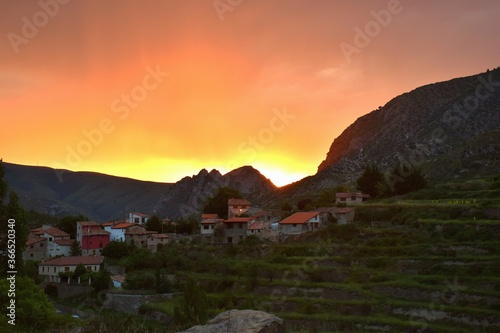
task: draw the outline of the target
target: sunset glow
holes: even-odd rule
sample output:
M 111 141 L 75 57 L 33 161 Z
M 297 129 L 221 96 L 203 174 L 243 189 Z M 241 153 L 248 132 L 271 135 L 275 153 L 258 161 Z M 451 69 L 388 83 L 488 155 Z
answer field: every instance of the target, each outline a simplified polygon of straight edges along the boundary
M 425 84 L 477 73 L 499 65 L 500 44 L 494 42 L 494 32 L 500 31 L 500 7 L 496 1 L 414 2 L 402 1 L 392 10 L 388 1 L 355 2 L 339 1 L 243 1 L 229 11 L 221 12 L 209 1 L 73 1 L 63 4 L 56 1 L 29 2 L 5 1 L 0 16 L 0 107 L 2 111 L 0 126 L 0 158 L 7 162 L 67 169 L 75 171 L 92 171 L 145 180 L 171 182 L 214 168 L 223 173 L 244 165 L 252 165 L 279 187 L 315 173 L 334 139 L 357 118 L 383 105 L 395 96 Z M 356 31 L 363 31 L 372 20 L 376 29 L 368 33 L 363 45 L 356 45 Z M 390 13 L 381 24 L 372 11 Z M 350 45 L 358 50 L 348 55 L 341 45 Z M 39 4 L 49 2 L 58 4 L 50 10 Z

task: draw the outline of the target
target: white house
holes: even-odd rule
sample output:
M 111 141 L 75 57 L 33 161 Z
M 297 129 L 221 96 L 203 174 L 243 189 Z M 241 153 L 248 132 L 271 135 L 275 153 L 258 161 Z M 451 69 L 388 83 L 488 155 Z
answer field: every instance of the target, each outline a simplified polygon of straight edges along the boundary
M 137 212 L 131 212 L 126 222 L 138 224 L 146 224 L 149 219 L 151 216 L 149 215 Z
M 200 233 L 203 239 L 208 242 L 212 242 L 216 225 L 222 221 L 224 220 L 219 218 L 218 214 L 202 214 L 202 220 L 200 224 Z
M 77 265 L 82 264 L 86 267 L 87 271 L 98 272 L 100 269 L 103 262 L 104 258 L 103 256 L 69 256 L 67 257 L 61 257 L 53 259 L 48 261 L 42 262 L 38 264 L 39 271 L 39 275 L 43 276 L 46 282 L 60 282 L 59 273 L 70 272 L 75 271 Z
M 367 194 L 359 193 L 348 193 L 340 192 L 335 194 L 336 196 L 335 202 L 338 203 L 353 204 L 365 202 L 370 196 Z
M 104 226 L 104 230 L 108 231 L 110 234 L 110 241 L 114 241 L 125 242 L 125 235 L 128 229 L 129 228 L 133 226 L 139 227 L 145 229 L 145 227 L 141 225 L 138 225 L 134 223 L 124 222 L 119 222 L 115 223 L 105 223 Z
M 298 212 L 290 216 L 279 222 L 279 231 L 284 234 L 300 234 L 318 229 L 321 225 L 320 214 L 319 212 Z
M 46 229 L 43 229 L 43 233 L 42 237 L 47 239 L 47 257 L 54 257 L 64 255 L 68 256 L 70 254 L 69 250 L 71 245 L 73 241 L 69 239 L 71 238 L 69 234 L 57 228 L 50 228 Z M 64 240 L 66 242 L 56 242 Z

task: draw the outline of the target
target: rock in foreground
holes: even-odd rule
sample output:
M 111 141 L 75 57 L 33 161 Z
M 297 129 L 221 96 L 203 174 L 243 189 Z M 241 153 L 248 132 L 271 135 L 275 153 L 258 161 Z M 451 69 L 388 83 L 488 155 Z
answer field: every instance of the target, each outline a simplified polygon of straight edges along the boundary
M 282 319 L 262 311 L 248 310 L 230 310 L 220 314 L 211 320 L 205 325 L 201 325 L 195 326 L 181 333 L 219 333 L 223 332 L 234 333 L 285 333 L 286 331 Z

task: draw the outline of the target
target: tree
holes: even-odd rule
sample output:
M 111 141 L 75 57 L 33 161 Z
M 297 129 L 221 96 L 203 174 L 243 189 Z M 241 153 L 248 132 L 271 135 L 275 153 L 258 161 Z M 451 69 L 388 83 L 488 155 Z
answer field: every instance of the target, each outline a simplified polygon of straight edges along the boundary
M 47 330 L 64 324 L 64 320 L 61 316 L 57 315 L 53 304 L 49 301 L 48 297 L 42 289 L 36 285 L 34 281 L 29 277 L 17 275 L 16 279 L 15 302 L 15 323 L 20 332 L 42 332 Z M 0 306 L 5 309 L 9 306 L 10 298 L 8 297 L 10 286 L 10 282 L 6 279 L 0 279 Z M 6 322 L 11 319 L 8 316 L 0 321 L 0 332 L 12 332 L 13 326 Z
M 105 290 L 109 288 L 112 282 L 110 275 L 106 271 L 102 270 L 101 270 L 94 275 L 92 283 L 92 286 L 96 292 L 98 292 L 102 290 Z
M 378 193 L 377 184 L 384 181 L 383 175 L 382 173 L 375 164 L 371 164 L 366 166 L 363 173 L 357 180 L 357 189 L 364 193 L 368 194 L 372 197 L 377 197 Z
M 312 199 L 308 198 L 306 198 L 297 202 L 297 209 L 300 210 L 309 210 L 313 208 L 312 205 Z
M 227 219 L 228 215 L 228 200 L 231 198 L 243 198 L 242 194 L 236 189 L 227 187 L 221 187 L 213 197 L 209 198 L 203 209 L 204 213 L 214 214 L 218 214 L 219 218 Z
M 424 175 L 422 170 L 417 168 L 407 170 L 401 165 L 399 164 L 392 170 L 391 175 L 395 181 L 391 189 L 393 195 L 399 195 L 404 194 L 421 189 L 427 186 L 427 182 Z
M 208 303 L 205 291 L 197 284 L 193 278 L 189 278 L 183 289 L 184 293 L 178 305 L 174 307 L 174 321 L 183 329 L 199 324 L 203 324 L 208 318 Z
M 72 244 L 71 247 L 70 252 L 71 250 L 71 256 L 80 256 L 82 253 L 81 247 L 79 242 L 75 240 Z
M 133 253 L 134 247 L 130 245 L 125 242 L 114 241 L 110 241 L 103 250 L 102 252 L 103 256 L 109 257 L 111 258 L 120 259 Z
M 88 218 L 82 215 L 79 215 L 75 216 L 67 216 L 63 217 L 56 223 L 56 227 L 64 231 L 69 234 L 72 239 L 76 238 L 76 236 L 77 222 L 82 221 L 86 221 L 89 219 Z
M 73 277 L 76 279 L 87 273 L 86 267 L 81 263 L 79 263 L 76 267 L 74 272 L 73 273 Z
M 163 233 L 162 222 L 156 215 L 153 215 L 146 223 L 146 227 L 148 231 L 155 231 L 159 233 Z
M 14 191 L 9 192 L 9 188 L 7 183 L 3 178 L 5 174 L 2 160 L 0 158 L 0 264 L 2 268 L 0 276 L 5 277 L 7 270 L 16 270 L 23 273 L 23 261 L 22 256 L 28 236 L 29 231 L 27 225 L 25 212 L 19 204 L 19 199 L 17 195 Z M 5 205 L 7 195 L 9 199 Z M 10 269 L 4 269 L 8 267 Z

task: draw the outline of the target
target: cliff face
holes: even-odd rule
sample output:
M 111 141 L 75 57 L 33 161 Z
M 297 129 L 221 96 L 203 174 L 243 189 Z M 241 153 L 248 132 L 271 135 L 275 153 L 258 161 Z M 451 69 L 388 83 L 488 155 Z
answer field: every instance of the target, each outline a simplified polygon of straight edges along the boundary
M 423 86 L 393 99 L 381 108 L 359 118 L 334 140 L 325 159 L 318 167 L 318 178 L 324 177 L 323 173 L 338 175 L 340 179 L 349 181 L 356 177 L 367 163 L 375 162 L 383 169 L 390 169 L 399 162 L 425 168 L 432 179 L 460 174 L 469 175 L 472 168 L 480 174 L 489 174 L 493 171 L 492 164 L 498 163 L 498 139 L 498 131 L 500 127 L 500 68 L 481 74 Z M 475 166 L 470 165 L 474 157 L 483 160 L 483 168 L 475 162 Z

